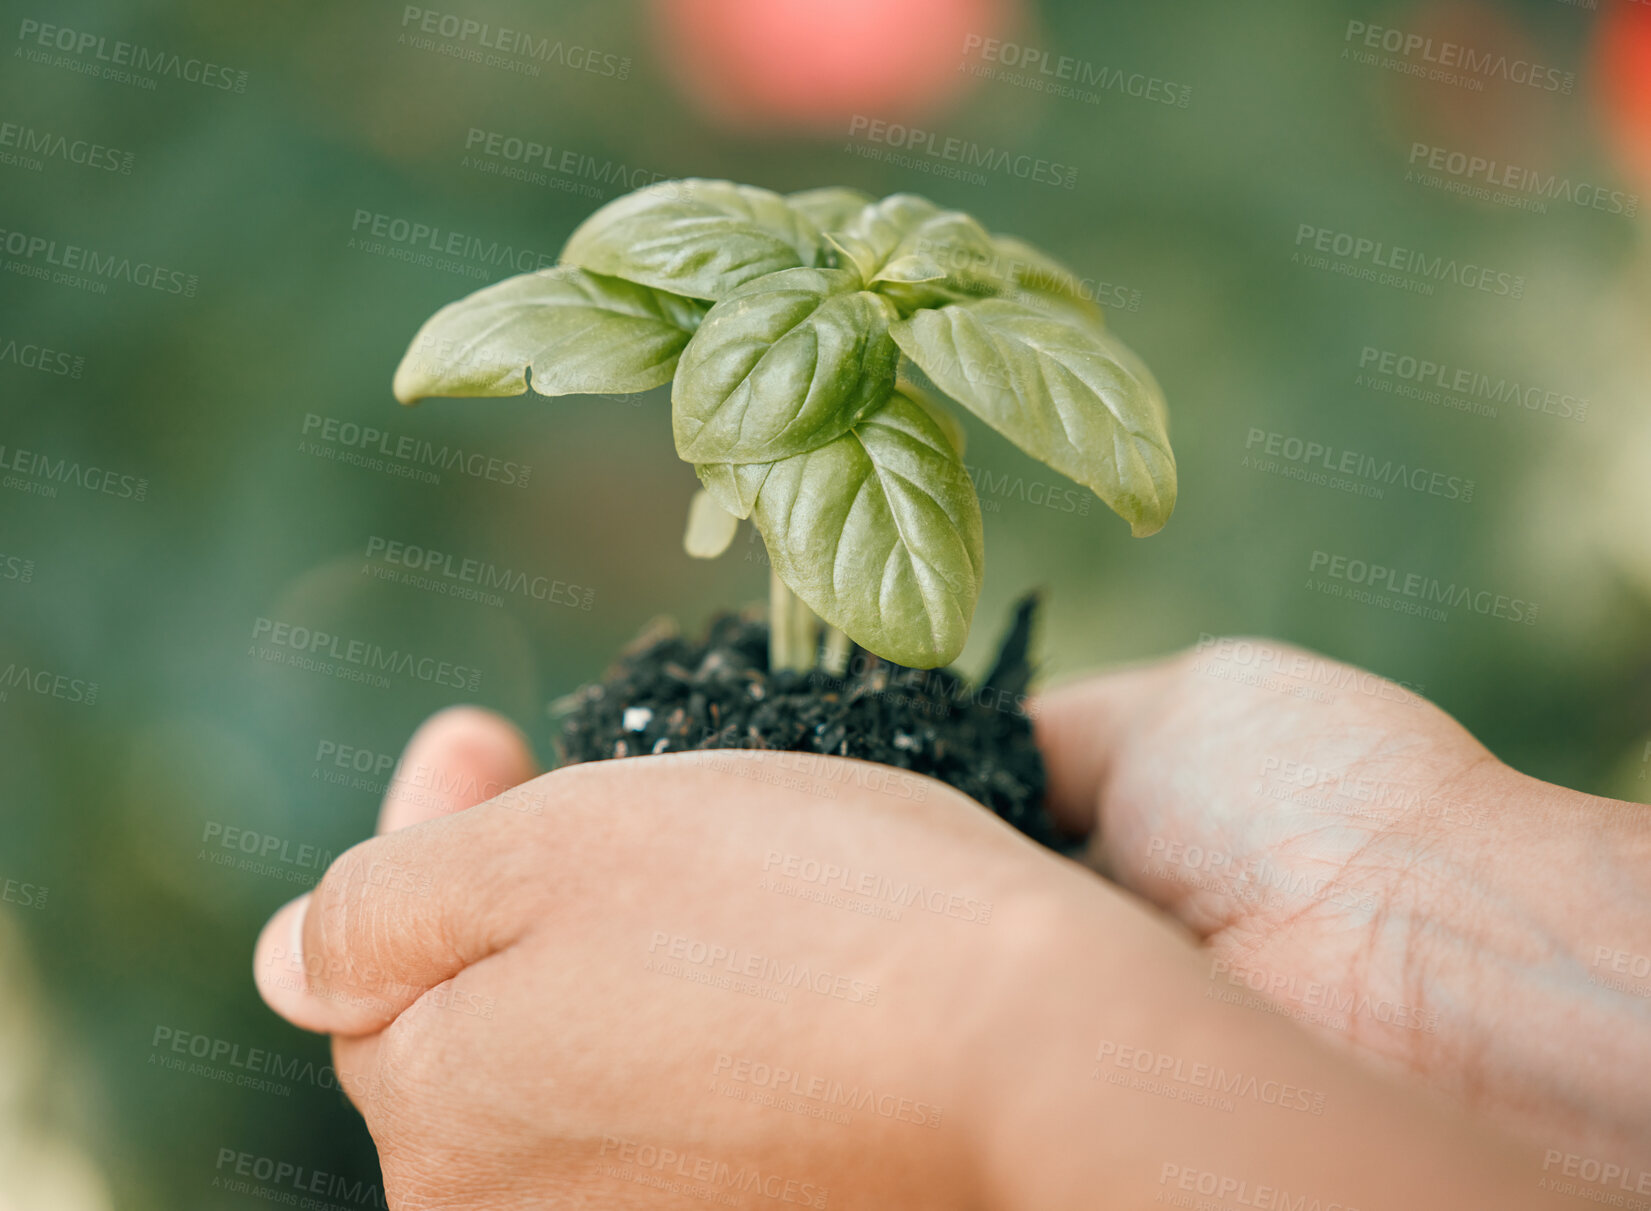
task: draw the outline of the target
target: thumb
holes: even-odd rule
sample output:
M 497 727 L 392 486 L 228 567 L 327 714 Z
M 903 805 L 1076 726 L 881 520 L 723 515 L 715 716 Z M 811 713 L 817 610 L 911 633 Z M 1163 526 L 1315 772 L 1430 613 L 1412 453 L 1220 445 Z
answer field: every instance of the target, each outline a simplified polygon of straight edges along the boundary
M 426 720 L 412 736 L 394 773 L 379 814 L 377 833 L 382 837 L 440 817 L 449 816 L 502 795 L 534 777 L 537 769 L 529 746 L 519 730 L 504 717 L 476 707 L 464 706 L 445 709 Z M 361 1008 L 344 1001 L 332 1005 L 309 994 L 307 968 L 302 965 L 305 934 L 315 927 L 307 920 L 313 893 L 307 893 L 283 906 L 263 928 L 255 948 L 254 977 L 262 996 L 279 1013 L 307 1029 L 330 1030 L 359 1020 Z M 414 897 L 413 907 L 422 907 L 424 902 Z M 396 840 L 414 844 L 405 834 Z
M 1107 781 L 1140 721 L 1154 711 L 1171 685 L 1174 663 L 1172 658 L 1082 677 L 1042 694 L 1035 703 L 1035 740 L 1045 760 L 1047 775 L 1046 804 L 1060 830 L 1070 836 L 1091 836 L 1100 824 L 1101 800 Z

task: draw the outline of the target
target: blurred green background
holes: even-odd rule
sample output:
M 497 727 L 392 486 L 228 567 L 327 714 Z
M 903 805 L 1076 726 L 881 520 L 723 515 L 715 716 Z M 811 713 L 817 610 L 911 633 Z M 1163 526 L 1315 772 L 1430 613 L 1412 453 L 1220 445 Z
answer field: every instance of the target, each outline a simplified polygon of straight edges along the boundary
M 551 760 L 548 702 L 599 675 L 617 648 L 661 613 L 697 628 L 713 611 L 763 597 L 766 572 L 746 532 L 720 562 L 690 562 L 679 543 L 694 474 L 671 450 L 667 396 L 394 404 L 389 376 L 417 325 L 436 307 L 514 270 L 475 250 L 497 244 L 550 255 L 598 202 L 652 179 L 698 174 L 790 190 L 826 184 L 922 192 L 1040 244 L 1095 281 L 1113 327 L 1147 359 L 1167 391 L 1182 481 L 1176 517 L 1148 542 L 973 421 L 968 460 L 983 484 L 989 572 L 964 668 L 979 672 L 1018 592 L 1047 586 L 1041 657 L 1050 678 L 1239 631 L 1284 637 L 1421 687 L 1516 767 L 1585 790 L 1646 800 L 1651 712 L 1650 276 L 1633 89 L 1618 87 L 1638 15 L 1555 3 L 1098 5 L 1077 0 L 885 0 L 894 79 L 828 89 L 798 64 L 839 44 L 818 31 L 868 17 L 864 3 L 773 4 L 754 51 L 745 4 L 449 2 L 437 12 L 563 44 L 550 60 L 432 33 L 400 3 L 6 3 L 0 37 L 0 670 L 0 1208 L 259 1206 L 276 1186 L 226 1187 L 224 1149 L 376 1183 L 371 1140 L 327 1077 L 327 1048 L 264 1011 L 250 982 L 251 941 L 267 915 L 370 829 L 389 763 L 418 721 L 451 701 L 477 701 L 517 719 Z M 1314 552 L 1348 556 L 1538 605 L 1532 624 L 1454 608 L 1443 621 L 1331 596 L 1315 587 Z M 1519 299 L 1445 282 L 1422 294 L 1298 262 L 1303 224 L 1522 276 Z M 1471 502 L 1391 487 L 1378 499 L 1257 470 L 1252 429 L 1474 480 Z M 1569 92 L 1484 76 L 1475 88 L 1360 61 L 1349 21 L 1458 42 L 1574 75 Z M 513 594 L 472 602 L 384 578 L 371 541 L 395 540 L 564 582 L 589 609 Z M 280 662 L 258 620 L 308 627 L 476 671 L 450 684 L 400 674 L 379 688 Z M 1580 417 L 1503 400 L 1491 416 L 1359 378 L 1384 351 L 1589 403 Z M 1073 170 L 1071 189 L 1001 167 L 951 180 L 927 153 L 867 137 L 877 117 Z M 1418 143 L 1565 181 L 1561 198 L 1522 178 L 1478 198 L 1417 177 Z M 1072 61 L 1100 85 L 1072 97 L 1031 88 L 991 37 Z M 159 289 L 82 266 L 53 281 L 70 245 L 170 271 Z M 120 41 L 158 55 L 145 82 L 95 75 Z M 405 223 L 479 240 L 438 258 L 391 238 Z M 425 483 L 400 443 L 483 457 Z M 529 167 L 485 152 L 489 135 L 553 147 Z M 235 1084 L 255 1048 L 277 1055 L 275 1090 Z M 230 828 L 276 846 L 247 870 Z M 67 51 L 41 46 L 41 25 L 71 30 Z

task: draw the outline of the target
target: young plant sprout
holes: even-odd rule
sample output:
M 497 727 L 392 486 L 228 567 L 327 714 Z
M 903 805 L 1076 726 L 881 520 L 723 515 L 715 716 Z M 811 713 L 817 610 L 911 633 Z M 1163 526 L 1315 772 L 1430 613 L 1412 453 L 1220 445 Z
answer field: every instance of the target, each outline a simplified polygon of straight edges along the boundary
M 488 286 L 438 311 L 418 332 L 394 377 L 395 395 L 407 405 L 429 396 L 481 397 L 641 392 L 670 382 L 674 447 L 704 485 L 690 503 L 684 546 L 696 558 L 725 552 L 743 518 L 760 531 L 770 558 L 769 668 L 810 669 L 825 625 L 824 666 L 839 673 L 853 643 L 893 663 L 923 670 L 949 663 L 965 645 L 985 566 L 981 511 L 951 403 L 968 409 L 1033 457 L 1090 489 L 1142 537 L 1158 531 L 1173 510 L 1177 483 L 1161 392 L 1144 365 L 1103 327 L 1101 313 L 1064 266 L 1017 238 L 990 233 L 969 216 L 906 193 L 875 201 L 853 189 L 825 188 L 787 195 L 724 181 L 694 179 L 654 184 L 607 203 L 575 229 L 555 267 Z

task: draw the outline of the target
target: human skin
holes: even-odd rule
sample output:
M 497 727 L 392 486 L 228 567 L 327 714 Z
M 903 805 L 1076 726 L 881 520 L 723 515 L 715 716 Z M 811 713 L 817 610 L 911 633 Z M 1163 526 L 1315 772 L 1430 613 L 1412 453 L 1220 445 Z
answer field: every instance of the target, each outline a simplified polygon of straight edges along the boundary
M 1073 682 L 1040 702 L 1037 734 L 1050 770 L 1050 805 L 1068 832 L 1090 835 L 1087 862 L 1188 926 L 1206 949 L 1210 992 L 1254 1001 L 1256 989 L 1315 1029 L 1422 1080 L 1475 1113 L 1497 1121 L 1541 1150 L 1651 1171 L 1651 809 L 1555 787 L 1510 769 L 1440 709 L 1392 684 L 1299 649 L 1262 640 L 1219 640 L 1166 661 Z
M 403 767 L 446 771 L 455 792 L 392 793 L 377 838 L 342 855 L 314 894 L 280 911 L 261 936 L 254 972 L 269 1004 L 298 1025 L 333 1034 L 337 1069 L 379 1147 L 394 1207 L 663 1206 L 702 1201 L 638 1181 L 676 1180 L 701 1193 L 726 1190 L 729 1174 L 761 1173 L 763 1185 L 734 1193 L 742 1204 L 980 1208 L 1133 1207 L 1215 1183 L 1304 1193 L 1349 1207 L 1551 1206 L 1539 1155 L 1488 1134 L 1446 1103 L 1357 1061 L 1278 1016 L 1237 1010 L 1208 998 L 1208 957 L 1186 930 L 1085 870 L 1031 844 L 945 786 L 915 779 L 893 794 L 855 786 L 872 767 L 825 758 L 800 774 L 770 754 L 691 754 L 570 767 L 478 804 L 494 790 L 532 777 L 525 744 L 497 718 L 467 709 L 438 716 L 413 739 Z M 806 893 L 813 885 L 782 874 L 791 856 L 956 894 L 890 919 L 765 888 L 765 874 Z M 693 961 L 697 944 L 725 947 L 718 977 L 758 956 L 810 966 L 813 988 L 770 972 L 734 989 L 707 981 L 713 965 Z M 813 1079 L 878 1093 L 841 1123 L 802 1112 L 829 1102 Z M 751 1061 L 804 1074 L 786 1086 L 792 1106 L 763 1105 Z M 1085 798 L 1081 771 L 1056 784 Z M 1240 1073 L 1224 1095 L 1210 1087 Z

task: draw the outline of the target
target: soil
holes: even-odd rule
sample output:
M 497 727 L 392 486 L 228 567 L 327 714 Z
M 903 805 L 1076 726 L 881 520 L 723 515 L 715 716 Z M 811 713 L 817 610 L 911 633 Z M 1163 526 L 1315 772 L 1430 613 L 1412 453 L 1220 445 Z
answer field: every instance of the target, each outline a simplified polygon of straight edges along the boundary
M 768 626 L 759 616 L 724 614 L 714 618 L 703 643 L 655 628 L 632 644 L 601 682 L 586 686 L 557 705 L 565 714 L 559 746 L 566 763 L 702 749 L 770 749 L 860 758 L 934 777 L 971 796 L 1034 840 L 1057 850 L 1066 848 L 1044 806 L 1045 771 L 1026 708 L 1032 671 L 1028 652 L 1038 601 L 1034 594 L 1019 602 L 991 673 L 976 687 L 948 669 L 920 670 L 893 664 L 855 646 L 843 676 L 768 669 Z

